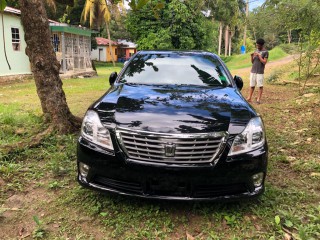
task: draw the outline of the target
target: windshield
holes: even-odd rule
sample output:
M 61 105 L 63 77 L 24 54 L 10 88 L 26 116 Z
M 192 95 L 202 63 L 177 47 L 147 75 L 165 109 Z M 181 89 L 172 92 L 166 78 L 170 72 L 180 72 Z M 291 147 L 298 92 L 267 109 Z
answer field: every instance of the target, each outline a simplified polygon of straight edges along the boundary
M 178 84 L 195 85 L 216 86 L 225 87 L 231 84 L 224 69 L 220 62 L 213 56 L 189 53 L 171 52 L 169 53 L 144 53 L 136 55 L 129 64 L 126 70 L 119 81 L 124 83 L 145 84 Z

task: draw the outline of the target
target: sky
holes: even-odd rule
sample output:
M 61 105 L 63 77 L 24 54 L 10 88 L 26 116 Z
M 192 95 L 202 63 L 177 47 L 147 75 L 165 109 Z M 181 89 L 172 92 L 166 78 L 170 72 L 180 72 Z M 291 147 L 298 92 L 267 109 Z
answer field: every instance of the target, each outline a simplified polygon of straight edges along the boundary
M 261 6 L 265 1 L 266 0 L 249 0 L 249 7 L 250 11 L 257 7 Z

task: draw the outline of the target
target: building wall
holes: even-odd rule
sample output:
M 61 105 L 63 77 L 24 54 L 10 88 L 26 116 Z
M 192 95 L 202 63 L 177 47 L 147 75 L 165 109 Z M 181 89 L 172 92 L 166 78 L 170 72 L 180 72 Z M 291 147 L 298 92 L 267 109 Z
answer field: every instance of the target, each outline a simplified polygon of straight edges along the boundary
M 91 44 L 91 37 L 85 36 L 69 33 L 52 31 L 51 34 L 51 38 L 52 44 L 58 60 L 61 65 L 60 73 L 72 72 L 87 71 L 92 71 L 91 58 L 90 54 Z
M 106 55 L 107 57 L 106 46 L 98 46 L 97 49 L 93 49 L 91 53 L 91 59 L 93 60 L 106 62 L 107 60 Z M 100 51 L 100 55 L 99 53 Z
M 118 61 L 118 58 L 116 52 L 117 54 L 117 46 L 112 45 L 112 52 L 114 57 L 114 61 Z M 107 52 L 106 59 L 107 57 L 107 62 L 112 62 L 112 59 L 109 46 L 107 46 Z
M 111 54 L 110 53 L 109 46 L 101 45 L 99 46 L 98 44 L 97 49 L 92 50 L 91 55 L 91 59 L 94 60 L 105 62 L 112 62 Z M 112 49 L 113 54 L 114 58 L 114 61 L 118 61 L 117 52 L 117 46 L 114 46 L 113 44 Z M 99 57 L 99 53 L 100 51 L 100 55 Z
M 136 53 L 136 49 L 134 48 L 127 48 L 126 51 L 126 60 L 130 58 L 130 57 Z
M 24 40 L 24 31 L 20 21 L 20 17 L 16 16 L 12 14 L 4 13 L 4 27 L 5 37 L 6 51 L 9 63 L 11 67 L 11 71 L 7 64 L 3 47 L 4 46 L 2 32 L 1 30 L 0 33 L 0 76 L 5 76 L 25 74 L 31 74 L 31 67 L 29 61 L 29 59 L 25 53 L 26 43 Z M 20 44 L 20 50 L 16 51 L 13 48 L 12 39 L 11 28 L 19 28 Z

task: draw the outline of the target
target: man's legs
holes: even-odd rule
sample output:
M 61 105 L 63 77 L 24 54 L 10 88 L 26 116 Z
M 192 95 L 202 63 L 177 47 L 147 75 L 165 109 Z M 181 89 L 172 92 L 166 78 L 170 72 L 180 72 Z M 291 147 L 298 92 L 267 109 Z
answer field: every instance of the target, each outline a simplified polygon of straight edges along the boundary
M 248 102 L 251 102 L 252 97 L 255 87 L 250 87 L 249 97 L 246 99 Z
M 263 84 L 264 78 L 264 74 L 258 74 L 257 79 L 257 87 L 259 87 L 258 95 L 257 100 L 258 105 L 260 102 L 263 91 Z
M 253 93 L 255 88 L 257 78 L 257 74 L 253 73 L 250 73 L 250 90 L 248 98 L 246 100 L 249 102 L 251 102 Z
M 257 103 L 261 103 L 260 102 L 263 90 L 263 86 L 258 88 L 260 89 L 259 90 L 257 99 Z

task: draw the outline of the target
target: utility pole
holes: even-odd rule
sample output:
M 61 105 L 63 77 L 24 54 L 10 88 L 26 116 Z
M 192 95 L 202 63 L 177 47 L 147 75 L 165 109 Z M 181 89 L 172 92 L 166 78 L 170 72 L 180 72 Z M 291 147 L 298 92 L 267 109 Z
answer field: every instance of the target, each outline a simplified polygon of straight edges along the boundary
M 247 23 L 249 12 L 249 0 L 247 0 L 246 3 L 246 23 L 244 29 L 244 39 L 243 46 L 247 47 L 246 46 L 246 37 L 247 27 Z

